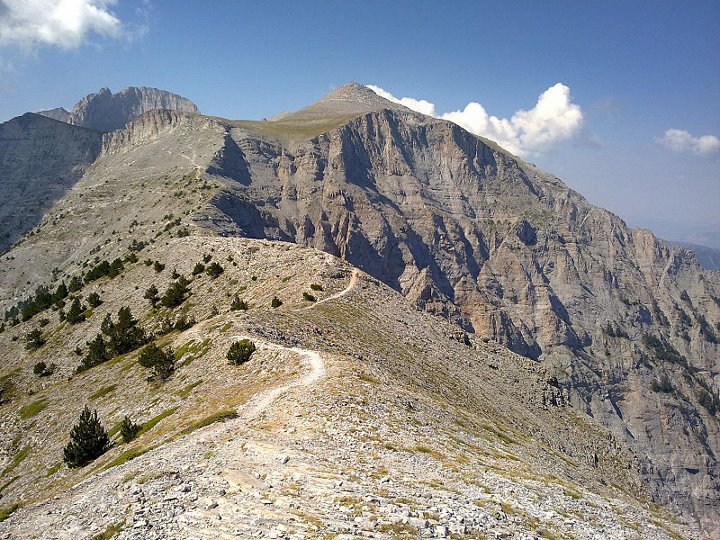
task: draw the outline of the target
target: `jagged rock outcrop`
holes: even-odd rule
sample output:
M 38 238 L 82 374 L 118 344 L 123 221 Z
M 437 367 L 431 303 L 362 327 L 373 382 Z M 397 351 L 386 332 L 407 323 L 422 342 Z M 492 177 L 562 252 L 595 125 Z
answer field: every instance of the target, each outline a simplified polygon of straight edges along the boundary
M 121 128 L 128 122 L 149 111 L 157 109 L 166 109 L 175 111 L 197 113 L 198 109 L 196 105 L 186 98 L 169 92 L 153 88 L 143 87 L 128 87 L 114 94 L 107 88 L 102 88 L 99 92 L 90 94 L 79 101 L 69 114 L 68 122 L 77 125 L 103 131 L 113 131 Z
M 100 152 L 101 136 L 99 132 L 71 125 L 38 114 L 28 113 L 0 125 L 0 224 L 0 252 L 5 250 L 40 221 L 44 213 L 52 207 L 82 175 Z

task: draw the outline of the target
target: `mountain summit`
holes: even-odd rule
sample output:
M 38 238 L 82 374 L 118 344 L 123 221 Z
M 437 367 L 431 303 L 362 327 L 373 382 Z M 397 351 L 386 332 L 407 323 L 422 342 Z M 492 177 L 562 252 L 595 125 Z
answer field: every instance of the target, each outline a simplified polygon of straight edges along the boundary
M 128 87 L 114 94 L 107 88 L 102 88 L 96 93 L 89 94 L 78 102 L 69 113 L 61 108 L 40 112 L 40 114 L 76 125 L 100 131 L 113 131 L 121 128 L 128 122 L 149 111 L 157 109 L 167 109 L 182 112 L 199 113 L 197 106 L 188 99 L 173 93 L 154 88 L 142 87 Z

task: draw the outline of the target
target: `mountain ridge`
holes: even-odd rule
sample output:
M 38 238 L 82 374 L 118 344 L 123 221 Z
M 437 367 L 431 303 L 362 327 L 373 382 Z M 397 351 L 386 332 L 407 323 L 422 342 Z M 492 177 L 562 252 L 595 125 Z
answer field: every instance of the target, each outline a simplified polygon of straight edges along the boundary
M 309 106 L 302 115 L 264 122 L 230 121 L 186 113 L 148 112 L 119 132 L 105 136 L 105 149 L 90 171 L 3 264 L 0 281 L 3 300 L 60 266 L 58 277 L 70 278 L 90 256 L 117 257 L 133 239 L 150 242 L 173 212 L 192 233 L 289 241 L 338 255 L 400 292 L 414 305 L 450 319 L 485 340 L 499 342 L 539 362 L 566 392 L 574 408 L 602 423 L 622 445 L 635 454 L 645 483 L 655 500 L 713 527 L 720 441 L 713 397 L 717 399 L 719 292 L 717 275 L 701 271 L 689 251 L 667 247 L 650 233 L 629 229 L 617 215 L 593 206 L 554 176 L 520 160 L 451 123 L 426 117 L 400 107 L 386 108 L 369 95 L 370 103 L 348 104 L 357 88 L 352 85 L 317 107 Z M 99 218 L 87 209 L 89 195 L 108 215 Z M 78 246 L 72 231 L 84 230 L 92 240 Z M 52 224 L 59 217 L 69 234 L 61 235 Z

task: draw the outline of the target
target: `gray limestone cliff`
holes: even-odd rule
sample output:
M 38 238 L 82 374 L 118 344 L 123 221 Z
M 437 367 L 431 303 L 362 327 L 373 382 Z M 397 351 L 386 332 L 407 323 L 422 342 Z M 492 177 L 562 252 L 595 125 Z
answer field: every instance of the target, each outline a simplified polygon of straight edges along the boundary
M 102 131 L 113 131 L 121 128 L 128 122 L 149 111 L 157 109 L 165 109 L 183 112 L 197 113 L 198 109 L 196 105 L 186 98 L 169 92 L 153 88 L 143 87 L 128 87 L 114 94 L 108 88 L 103 88 L 99 91 L 83 98 L 74 106 L 67 119 L 69 123 Z
M 40 221 L 44 213 L 52 207 L 82 175 L 100 152 L 102 133 L 58 121 L 36 114 L 29 113 L 0 125 L 0 227 L 0 252 L 6 249 Z

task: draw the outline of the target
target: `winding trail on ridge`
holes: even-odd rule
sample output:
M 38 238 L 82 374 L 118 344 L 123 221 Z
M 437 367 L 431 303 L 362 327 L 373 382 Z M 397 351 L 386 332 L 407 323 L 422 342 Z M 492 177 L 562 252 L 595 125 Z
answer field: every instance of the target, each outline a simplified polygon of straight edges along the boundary
M 241 335 L 234 335 L 233 340 L 254 339 L 259 349 L 282 351 L 288 351 L 298 354 L 303 357 L 311 371 L 285 384 L 262 392 L 256 395 L 243 405 L 242 417 L 247 420 L 251 420 L 257 417 L 263 412 L 280 396 L 296 386 L 309 386 L 318 382 L 326 373 L 325 365 L 320 352 L 296 347 L 288 347 L 265 341 L 257 340 L 251 336 Z M 347 295 L 357 284 L 359 273 L 359 269 L 353 269 L 349 284 L 343 290 L 302 309 L 311 309 L 318 305 Z

